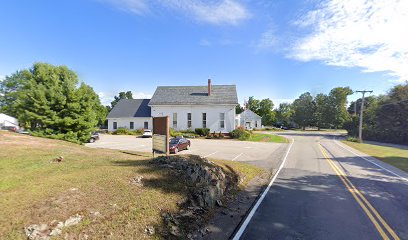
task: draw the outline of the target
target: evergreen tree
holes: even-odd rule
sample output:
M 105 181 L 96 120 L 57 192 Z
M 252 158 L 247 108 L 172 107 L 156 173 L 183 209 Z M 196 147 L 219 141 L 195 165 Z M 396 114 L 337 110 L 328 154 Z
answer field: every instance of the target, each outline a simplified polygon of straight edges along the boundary
M 78 78 L 75 73 L 64 66 L 55 66 L 43 63 L 36 63 L 30 70 L 23 70 L 23 76 L 21 87 L 15 90 L 17 98 L 12 105 L 20 122 L 31 129 L 34 134 L 63 139 L 75 142 L 85 142 L 89 140 L 90 134 L 95 128 L 99 122 L 102 122 L 106 116 L 106 110 L 101 104 L 98 96 L 91 87 L 82 82 L 78 88 Z

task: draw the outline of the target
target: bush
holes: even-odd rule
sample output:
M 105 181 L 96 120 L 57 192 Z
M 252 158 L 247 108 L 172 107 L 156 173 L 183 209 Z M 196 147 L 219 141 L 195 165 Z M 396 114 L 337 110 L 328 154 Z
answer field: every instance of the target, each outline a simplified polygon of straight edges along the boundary
M 196 128 L 195 131 L 196 134 L 200 136 L 205 136 L 209 135 L 210 131 L 210 129 L 208 128 Z
M 243 127 L 238 127 L 237 129 L 233 130 L 230 134 L 232 138 L 242 140 L 248 140 L 251 136 L 252 134 L 253 133 L 247 130 Z
M 133 132 L 126 128 L 119 128 L 111 134 L 116 135 L 133 135 L 136 133 L 134 132 Z
M 345 140 L 352 142 L 359 142 L 357 138 L 353 137 L 349 137 Z
M 183 133 L 179 131 L 174 130 L 176 129 L 170 128 L 169 133 L 171 137 L 183 136 Z
M 136 135 L 142 135 L 144 133 L 144 129 L 142 128 L 140 129 L 136 129 L 133 133 Z
M 240 136 L 246 135 L 247 132 L 250 136 L 250 132 L 248 131 L 243 127 L 239 127 L 237 128 L 230 133 L 232 138 L 236 139 L 240 139 L 242 137 Z
M 251 133 L 247 131 L 243 132 L 243 134 L 237 139 L 242 140 L 247 140 L 251 137 Z
M 191 129 L 186 129 L 188 130 L 183 130 L 179 131 L 182 133 L 189 134 L 195 134 L 195 131 Z

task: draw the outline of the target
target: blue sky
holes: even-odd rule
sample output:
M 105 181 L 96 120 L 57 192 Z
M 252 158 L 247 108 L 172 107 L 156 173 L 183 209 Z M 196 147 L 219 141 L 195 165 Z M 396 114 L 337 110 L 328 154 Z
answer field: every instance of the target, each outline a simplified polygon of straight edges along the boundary
M 0 78 L 11 74 L 17 70 L 30 67 L 36 61 L 66 65 L 78 73 L 80 79 L 93 87 L 100 95 L 103 102 L 108 104 L 119 91 L 131 90 L 136 97 L 151 97 L 157 85 L 206 85 L 208 77 L 212 79 L 214 84 L 236 84 L 240 102 L 252 95 L 258 98 L 270 98 L 277 104 L 283 101 L 290 101 L 306 91 L 316 94 L 338 86 L 349 86 L 355 90 L 370 89 L 376 94 L 383 93 L 396 84 L 408 79 L 408 29 L 402 24 L 408 22 L 408 1 L 391 0 L 387 1 L 361 0 L 342 1 L 286 0 L 214 0 L 208 1 L 194 0 L 21 0 L 4 0 L 0 7 Z

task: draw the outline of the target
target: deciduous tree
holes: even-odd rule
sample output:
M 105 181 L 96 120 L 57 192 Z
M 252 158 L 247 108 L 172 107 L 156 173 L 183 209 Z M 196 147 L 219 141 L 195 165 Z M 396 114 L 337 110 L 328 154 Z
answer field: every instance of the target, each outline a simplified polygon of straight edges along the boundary
M 292 105 L 294 113 L 293 117 L 295 122 L 304 129 L 305 129 L 306 126 L 310 126 L 314 123 L 315 105 L 313 99 L 313 98 L 309 92 L 306 92 L 299 96 L 299 98 L 294 101 Z

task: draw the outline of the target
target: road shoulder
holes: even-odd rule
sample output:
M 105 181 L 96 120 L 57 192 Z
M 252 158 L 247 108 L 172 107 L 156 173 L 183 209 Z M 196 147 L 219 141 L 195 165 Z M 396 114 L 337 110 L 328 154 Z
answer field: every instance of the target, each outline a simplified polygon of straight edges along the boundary
M 218 239 L 229 239 L 234 232 L 236 228 L 241 222 L 251 208 L 253 204 L 257 199 L 259 195 L 265 188 L 271 176 L 271 173 L 266 172 L 260 176 L 256 177 L 249 182 L 245 189 L 239 192 L 234 196 L 230 196 L 230 202 L 224 206 L 218 207 L 215 211 L 213 217 L 207 226 L 202 230 L 201 235 L 196 239 L 203 239 L 207 240 Z
M 345 150 L 351 153 L 365 161 L 370 163 L 378 168 L 379 168 L 389 173 L 406 181 L 408 181 L 408 173 L 394 166 L 375 157 L 361 151 L 355 148 L 350 144 L 350 145 L 337 140 L 333 141 L 340 147 Z M 405 160 L 408 161 L 408 159 Z

